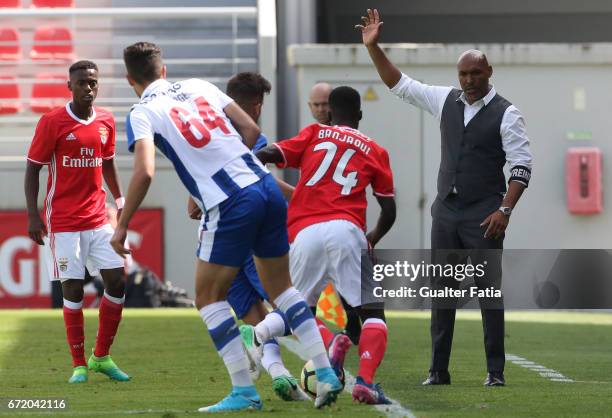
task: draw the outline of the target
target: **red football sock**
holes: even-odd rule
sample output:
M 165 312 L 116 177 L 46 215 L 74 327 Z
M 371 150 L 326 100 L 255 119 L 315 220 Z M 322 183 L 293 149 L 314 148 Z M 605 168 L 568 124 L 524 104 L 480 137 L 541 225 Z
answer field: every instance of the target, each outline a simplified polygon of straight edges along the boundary
M 362 330 L 359 343 L 359 353 L 360 357 L 359 370 L 359 374 L 367 384 L 372 384 L 376 371 L 380 364 L 385 354 L 387 343 L 387 327 L 383 320 L 371 318 L 365 321 Z
M 316 320 L 317 326 L 322 337 L 325 348 L 328 348 L 331 343 L 333 339 L 334 335 L 327 327 L 319 318 L 315 318 Z
M 73 367 L 86 366 L 86 363 L 84 355 L 84 321 L 82 308 L 76 309 L 71 309 L 64 306 L 63 309 L 63 314 L 66 331 L 67 339 L 71 354 Z
M 119 303 L 116 303 L 108 299 L 108 297 L 105 293 L 101 300 L 99 311 L 99 325 L 94 352 L 95 357 L 102 357 L 108 355 L 119 325 L 122 316 L 123 302 Z

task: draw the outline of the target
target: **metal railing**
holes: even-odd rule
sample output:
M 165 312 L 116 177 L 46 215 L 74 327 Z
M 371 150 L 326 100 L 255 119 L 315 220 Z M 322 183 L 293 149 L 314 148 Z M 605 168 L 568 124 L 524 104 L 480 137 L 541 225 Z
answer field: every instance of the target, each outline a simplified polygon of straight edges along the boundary
M 102 89 L 96 102 L 96 106 L 102 106 L 114 113 L 117 124 L 117 141 L 123 141 L 125 115 L 137 100 L 130 90 L 124 75 L 123 60 L 115 55 L 121 47 L 140 40 L 150 40 L 164 48 L 180 48 L 184 57 L 165 58 L 164 61 L 174 73 L 178 72 L 185 78 L 194 77 L 203 78 L 218 85 L 224 84 L 230 75 L 244 69 L 256 70 L 258 62 L 256 50 L 257 43 L 257 7 L 116 7 L 112 8 L 90 8 L 2 9 L 0 13 L 0 26 L 11 26 L 29 33 L 36 24 L 61 23 L 75 32 L 73 43 L 78 60 L 79 48 L 90 47 L 116 52 L 97 56 L 86 56 L 98 64 L 101 73 L 100 84 Z M 69 62 L 61 59 L 43 60 L 30 59 L 29 48 L 34 45 L 65 45 L 64 41 L 36 42 L 26 36 L 18 42 L 22 48 L 22 59 L 17 61 L 0 61 L 0 73 L 13 73 L 22 93 L 18 101 L 23 109 L 17 114 L 0 115 L 0 127 L 4 134 L 0 144 L 1 164 L 11 159 L 22 160 L 40 115 L 29 110 L 29 105 L 33 100 L 29 92 L 32 85 L 42 81 L 35 78 L 35 73 L 52 72 L 66 73 Z M 167 29 L 157 31 L 156 21 L 199 19 L 212 19 L 222 21 L 214 29 L 223 28 L 220 38 L 187 35 L 181 32 L 182 26 L 178 23 L 176 31 L 177 38 L 168 37 Z M 123 20 L 139 20 L 138 28 L 143 27 L 143 22 L 151 21 L 150 27 L 142 29 L 143 35 L 139 36 L 135 33 L 122 33 L 117 30 L 132 32 L 129 28 L 117 29 L 114 23 Z M 77 35 L 85 33 L 89 22 L 96 18 L 110 18 L 108 26 L 97 24 L 93 31 L 102 32 L 102 36 L 93 39 Z M 197 57 L 198 47 L 218 48 L 220 57 Z M 14 46 L 16 42 L 4 41 L 1 46 Z M 0 85 L 14 83 L 14 81 L 0 79 Z M 16 103 L 10 99 L 1 99 L 0 103 Z M 193 51 L 192 57 L 185 54 L 191 47 Z M 246 55 L 240 51 L 246 48 L 250 54 Z M 53 83 L 44 79 L 43 84 Z M 246 23 L 248 30 L 242 28 Z
M 25 18 L 30 19 L 34 17 L 67 17 L 71 18 L 84 17 L 104 17 L 138 19 L 165 18 L 185 18 L 204 17 L 217 18 L 221 17 L 244 18 L 251 18 L 256 19 L 258 10 L 254 7 L 124 7 L 118 7 L 116 8 L 32 8 L 2 9 L 2 13 L 0 19 L 8 19 L 12 20 L 20 18 Z

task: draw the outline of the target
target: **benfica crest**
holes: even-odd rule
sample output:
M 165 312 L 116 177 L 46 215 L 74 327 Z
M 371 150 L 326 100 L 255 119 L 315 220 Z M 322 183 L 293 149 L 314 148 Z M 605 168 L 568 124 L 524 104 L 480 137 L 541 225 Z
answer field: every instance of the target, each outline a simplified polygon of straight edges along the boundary
M 106 127 L 102 126 L 103 127 L 99 127 L 100 141 L 101 139 L 102 144 L 106 144 L 108 138 L 109 132 L 109 131 Z
M 62 272 L 66 272 L 67 271 L 68 263 L 68 259 L 66 258 L 59 258 L 59 268 Z

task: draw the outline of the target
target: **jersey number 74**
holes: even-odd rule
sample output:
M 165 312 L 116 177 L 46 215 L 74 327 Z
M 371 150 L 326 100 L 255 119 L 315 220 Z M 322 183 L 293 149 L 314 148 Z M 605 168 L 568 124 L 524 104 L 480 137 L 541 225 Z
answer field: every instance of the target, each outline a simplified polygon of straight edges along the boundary
M 353 187 L 357 185 L 357 171 L 348 172 L 345 176 L 344 172 L 351 158 L 352 158 L 356 151 L 352 149 L 347 149 L 340 158 L 333 173 L 332 180 L 342 186 L 341 195 L 349 195 Z M 310 179 L 306 182 L 306 186 L 314 186 L 323 178 L 330 168 L 336 154 L 338 147 L 332 142 L 321 142 L 314 147 L 313 151 L 325 150 L 326 153 L 320 165 Z

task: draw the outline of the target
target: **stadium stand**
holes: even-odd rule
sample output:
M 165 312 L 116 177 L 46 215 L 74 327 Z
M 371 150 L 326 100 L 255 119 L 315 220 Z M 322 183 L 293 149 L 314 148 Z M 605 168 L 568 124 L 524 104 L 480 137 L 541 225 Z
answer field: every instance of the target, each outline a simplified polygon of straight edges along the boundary
M 33 112 L 40 113 L 45 113 L 58 107 L 64 106 L 71 96 L 70 92 L 66 86 L 67 76 L 65 73 L 41 73 L 36 76 L 36 81 L 32 88 L 32 99 L 30 103 L 30 107 Z
M 204 78 L 224 89 L 226 80 L 236 72 L 257 70 L 257 21 L 256 0 L 182 0 L 171 3 L 172 7 L 157 7 L 168 5 L 165 1 L 111 0 L 30 0 L 16 1 L 0 0 L 0 5 L 16 9 L 4 9 L 0 16 L 0 41 L 0 72 L 15 79 L 2 79 L 0 103 L 12 109 L 0 113 L 0 128 L 6 135 L 0 143 L 0 174 L 6 164 L 23 162 L 40 114 L 66 102 L 70 95 L 64 83 L 70 61 L 78 59 L 92 59 L 100 67 L 100 89 L 96 104 L 113 112 L 117 123 L 117 151 L 120 157 L 127 154 L 124 126 L 126 114 L 137 99 L 126 81 L 122 57 L 123 48 L 136 41 L 145 40 L 156 42 L 164 49 L 169 79 L 174 80 L 195 77 Z M 54 73 L 59 78 L 42 78 Z
M 7 27 L 3 28 L 0 28 L 0 60 L 7 61 L 19 61 L 22 57 L 22 53 L 21 49 L 19 32 L 14 28 Z
M 20 92 L 19 86 L 17 83 L 16 77 L 12 75 L 0 75 L 0 115 L 17 113 L 21 111 Z
M 52 60 L 54 59 L 70 61 L 75 59 L 73 44 L 73 37 L 72 32 L 68 27 L 50 26 L 42 26 L 37 28 L 34 34 L 34 43 L 30 55 L 33 60 Z
M 74 0 L 33 0 L 32 3 L 32 7 L 42 8 L 49 7 L 74 7 Z
M 17 8 L 21 7 L 21 1 L 19 0 L 0 0 L 0 8 Z

